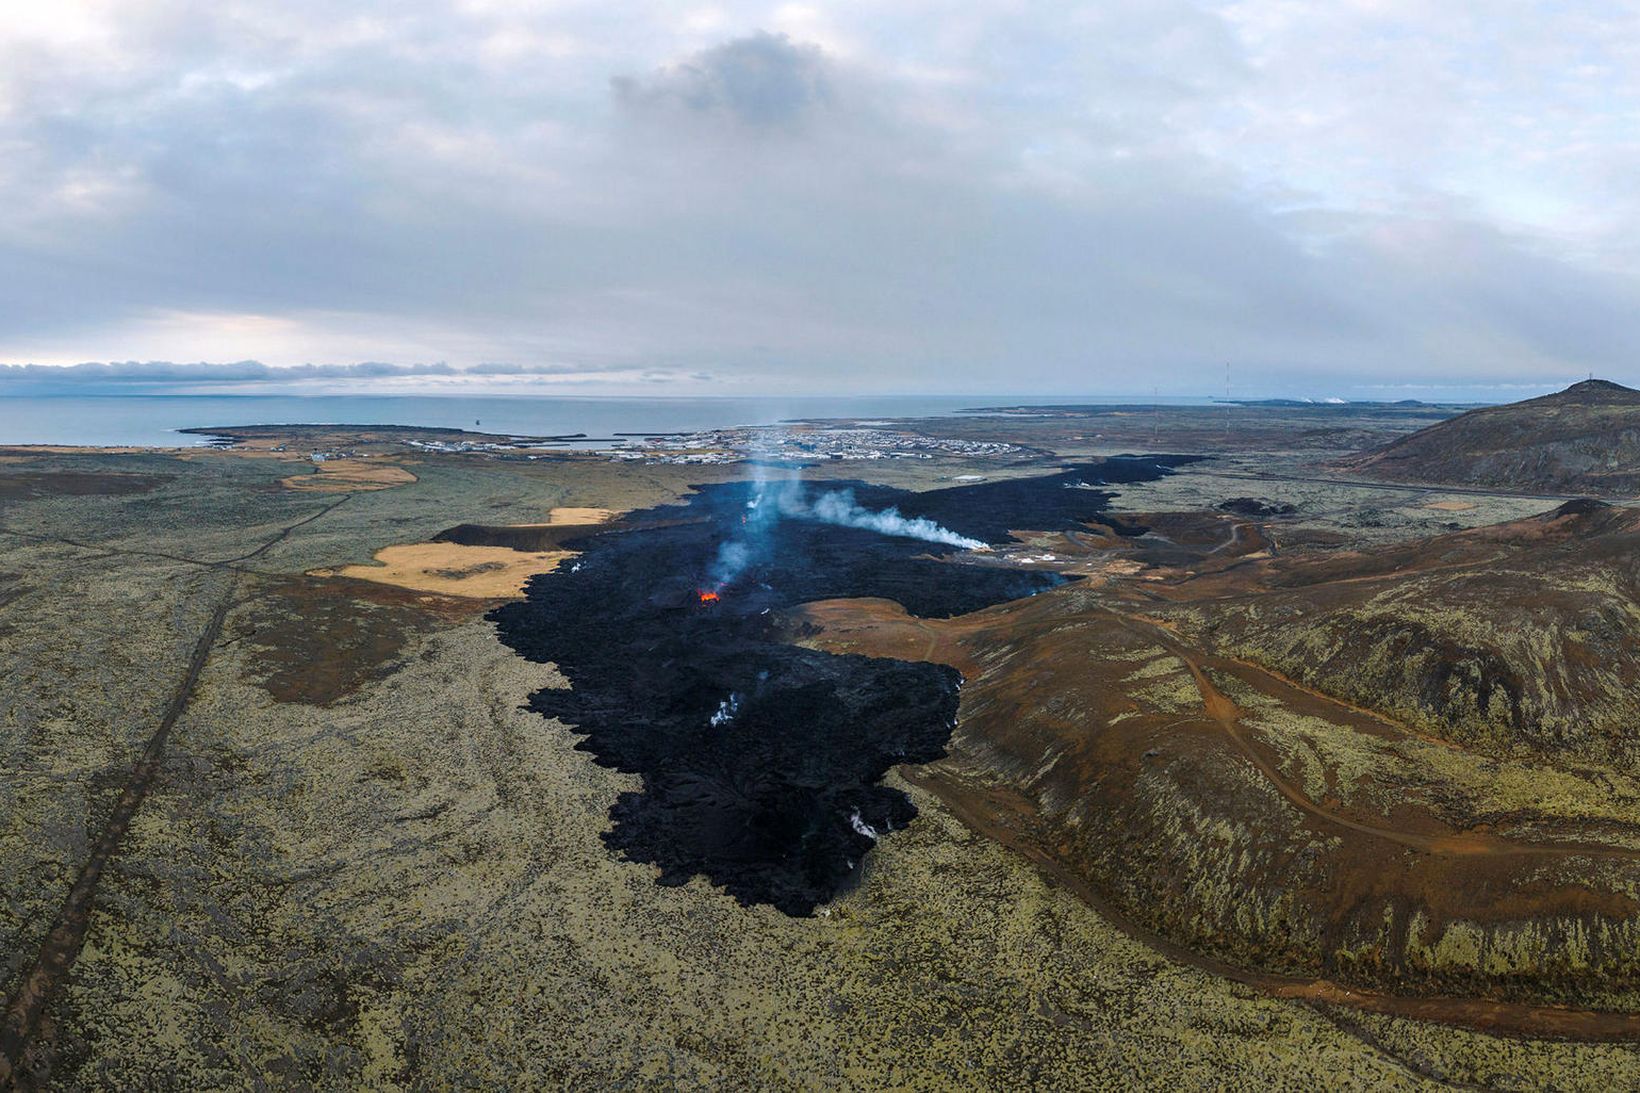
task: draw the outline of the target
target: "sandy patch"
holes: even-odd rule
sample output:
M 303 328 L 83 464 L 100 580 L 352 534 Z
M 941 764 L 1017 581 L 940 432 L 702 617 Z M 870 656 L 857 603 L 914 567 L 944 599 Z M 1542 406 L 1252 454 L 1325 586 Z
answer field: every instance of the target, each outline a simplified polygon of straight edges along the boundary
M 317 464 L 315 473 L 291 476 L 281 480 L 281 484 L 290 489 L 314 492 L 348 492 L 384 489 L 416 482 L 416 477 L 401 466 L 348 459 L 336 459 Z
M 589 507 L 557 507 L 550 510 L 547 526 L 564 525 L 580 525 L 604 523 L 614 519 L 619 513 L 612 509 Z
M 1469 511 L 1477 507 L 1476 503 L 1457 500 L 1442 500 L 1430 502 L 1423 507 L 1427 509 L 1451 512 Z
M 494 599 L 520 596 L 528 577 L 553 570 L 572 551 L 522 552 L 503 547 L 466 546 L 450 543 L 420 543 L 385 547 L 374 554 L 377 564 L 360 564 L 313 571 L 311 576 L 339 576 L 384 583 L 403 588 L 455 596 Z

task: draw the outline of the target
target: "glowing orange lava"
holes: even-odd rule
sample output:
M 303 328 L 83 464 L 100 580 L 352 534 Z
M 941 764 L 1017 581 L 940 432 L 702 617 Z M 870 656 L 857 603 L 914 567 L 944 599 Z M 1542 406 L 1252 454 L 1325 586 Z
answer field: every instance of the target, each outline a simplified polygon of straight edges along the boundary
M 699 599 L 701 603 L 709 603 L 718 601 L 721 595 L 715 591 L 701 591 L 699 594 Z

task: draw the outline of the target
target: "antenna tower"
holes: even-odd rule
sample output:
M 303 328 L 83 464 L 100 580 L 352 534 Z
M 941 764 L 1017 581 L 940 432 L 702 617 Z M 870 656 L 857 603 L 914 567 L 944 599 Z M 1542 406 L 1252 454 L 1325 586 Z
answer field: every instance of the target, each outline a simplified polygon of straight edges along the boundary
M 1231 382 L 1230 363 L 1226 361 L 1225 368 L 1225 445 L 1229 446 L 1231 426 Z

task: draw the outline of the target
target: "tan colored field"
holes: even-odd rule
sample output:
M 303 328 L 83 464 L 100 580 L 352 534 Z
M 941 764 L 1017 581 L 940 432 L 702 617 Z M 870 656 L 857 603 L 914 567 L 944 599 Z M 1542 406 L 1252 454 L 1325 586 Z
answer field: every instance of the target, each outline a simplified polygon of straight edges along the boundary
M 1522 1034 L 1631 1039 L 1640 1027 L 1631 971 L 1640 864 L 1626 727 L 1634 724 L 1628 571 L 1640 522 L 1634 511 L 1576 501 L 1538 516 L 1373 551 L 1230 559 L 1219 527 L 1203 518 L 1142 519 L 1166 537 L 1124 547 L 1155 565 L 1152 582 L 1085 582 L 949 620 L 918 619 L 886 600 L 825 601 L 798 609 L 792 635 L 828 651 L 946 662 L 965 675 L 961 717 L 946 759 L 919 769 L 921 783 L 979 829 L 1066 874 L 1102 910 L 1157 939 L 1165 952 L 1278 992 Z
M 550 511 L 547 526 L 576 525 L 588 525 L 608 522 L 620 514 L 615 510 L 604 508 L 582 507 L 556 507 Z
M 312 571 L 311 576 L 361 579 L 416 591 L 479 599 L 511 598 L 521 595 L 529 577 L 552 570 L 573 552 L 557 550 L 520 550 L 510 546 L 464 544 L 441 541 L 390 546 L 374 552 L 375 564 L 357 564 Z M 563 506 L 550 509 L 546 523 L 507 525 L 519 528 L 578 527 L 605 523 L 619 515 L 619 511 L 606 508 Z M 397 471 L 397 467 L 367 466 L 372 471 Z
M 311 492 L 350 492 L 384 489 L 416 482 L 416 476 L 398 465 L 346 459 L 317 463 L 315 473 L 306 475 L 294 475 L 280 481 L 286 488 Z
M 530 576 L 552 570 L 572 551 L 522 552 L 503 547 L 467 546 L 442 542 L 390 546 L 375 552 L 375 565 L 351 565 L 316 571 L 311 575 L 357 578 L 414 590 L 464 597 L 489 599 L 518 597 Z
M 1423 507 L 1427 509 L 1449 512 L 1459 512 L 1470 511 L 1477 507 L 1475 503 L 1467 501 L 1451 500 L 1431 501 Z

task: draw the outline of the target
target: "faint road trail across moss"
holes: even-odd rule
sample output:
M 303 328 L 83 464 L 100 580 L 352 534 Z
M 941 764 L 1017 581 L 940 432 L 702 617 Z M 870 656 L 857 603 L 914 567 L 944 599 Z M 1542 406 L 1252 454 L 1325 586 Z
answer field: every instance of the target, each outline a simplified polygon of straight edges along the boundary
M 1147 618 L 1110 613 L 1119 624 L 1148 635 L 1182 663 L 1191 675 L 1202 698 L 1204 715 L 1220 726 L 1237 749 L 1285 800 L 1321 822 L 1428 853 L 1454 855 L 1567 856 L 1629 860 L 1640 858 L 1640 850 L 1622 846 L 1545 840 L 1532 842 L 1471 830 L 1435 835 L 1403 831 L 1387 824 L 1376 824 L 1352 818 L 1313 800 L 1304 790 L 1290 782 L 1248 738 L 1241 724 L 1242 711 L 1211 682 L 1205 668 L 1228 659 L 1208 656 L 1185 647 L 1176 634 Z M 1347 712 L 1356 709 L 1319 691 L 1304 689 L 1304 693 Z M 1232 661 L 1283 684 L 1288 681 L 1249 662 Z
M 241 578 L 235 572 L 196 643 L 183 676 L 164 711 L 159 724 L 131 770 L 125 786 L 66 899 L 31 968 L 25 973 L 0 1019 L 0 1090 L 15 1087 L 40 1019 L 56 995 L 83 947 L 100 880 L 106 866 L 116 855 L 163 762 L 170 732 L 186 708 L 234 602 Z M 217 563 L 201 563 L 227 567 L 258 558 L 298 529 L 325 516 L 353 496 L 349 494 L 322 509 L 280 529 L 279 533 L 252 551 Z
M 328 514 L 354 495 L 348 494 L 316 512 L 281 529 L 277 535 L 250 552 L 226 559 L 212 560 L 154 551 L 133 550 L 71 538 L 43 535 L 0 525 L 0 533 L 33 542 L 60 544 L 97 552 L 113 557 L 126 556 L 166 560 L 208 568 L 235 569 L 242 563 L 258 558 L 268 550 L 282 542 L 294 531 Z

